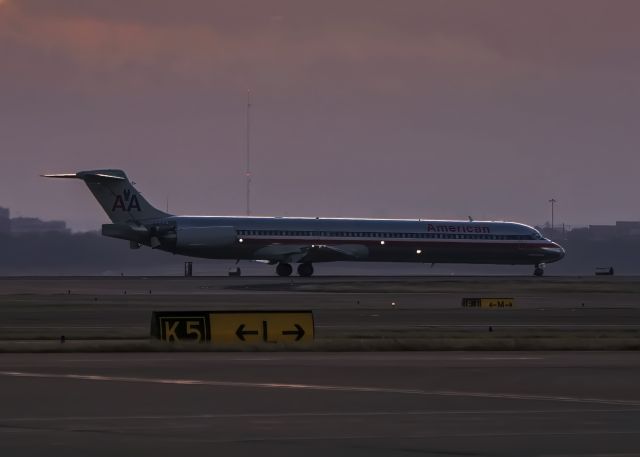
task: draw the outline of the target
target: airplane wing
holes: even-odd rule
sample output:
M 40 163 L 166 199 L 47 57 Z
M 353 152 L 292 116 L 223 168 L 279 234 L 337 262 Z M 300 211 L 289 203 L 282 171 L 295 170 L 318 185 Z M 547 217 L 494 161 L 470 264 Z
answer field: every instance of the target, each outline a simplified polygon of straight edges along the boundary
M 255 253 L 256 257 L 274 261 L 293 262 L 299 263 L 306 262 L 322 262 L 354 260 L 358 260 L 368 256 L 368 249 L 365 245 L 353 244 L 327 245 L 295 245 L 273 244 L 260 249 Z

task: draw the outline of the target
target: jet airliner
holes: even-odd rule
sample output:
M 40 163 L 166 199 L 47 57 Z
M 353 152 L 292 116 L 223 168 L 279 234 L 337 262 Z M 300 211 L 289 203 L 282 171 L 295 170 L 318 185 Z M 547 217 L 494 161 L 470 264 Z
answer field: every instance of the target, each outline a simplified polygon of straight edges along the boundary
M 536 229 L 520 223 L 484 221 L 316 218 L 270 217 L 176 216 L 156 209 L 137 191 L 122 170 L 104 169 L 65 174 L 47 174 L 42 176 L 54 178 L 73 178 L 83 180 L 113 223 L 101 225 L 104 236 L 128 240 L 133 250 L 144 246 L 186 256 L 215 259 L 256 260 L 275 265 L 278 276 L 290 276 L 293 271 L 292 264 L 297 264 L 297 273 L 301 276 L 310 276 L 314 273 L 313 263 L 339 261 L 451 263 L 533 265 L 535 276 L 543 276 L 545 264 L 560 260 L 566 253 L 561 246 L 542 236 Z

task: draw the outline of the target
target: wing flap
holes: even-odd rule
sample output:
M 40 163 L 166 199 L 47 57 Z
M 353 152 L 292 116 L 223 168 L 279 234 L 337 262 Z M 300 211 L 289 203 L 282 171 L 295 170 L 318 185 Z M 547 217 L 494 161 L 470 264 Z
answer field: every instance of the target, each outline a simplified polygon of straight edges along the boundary
M 300 245 L 278 244 L 273 244 L 262 248 L 255 252 L 256 257 L 275 261 L 298 262 L 325 262 L 345 260 L 359 260 L 368 256 L 368 248 L 363 245 L 352 244 L 346 245 Z
M 358 260 L 368 256 L 368 249 L 365 245 L 352 244 L 347 245 L 312 245 L 301 258 L 296 261 L 301 262 L 320 262 Z

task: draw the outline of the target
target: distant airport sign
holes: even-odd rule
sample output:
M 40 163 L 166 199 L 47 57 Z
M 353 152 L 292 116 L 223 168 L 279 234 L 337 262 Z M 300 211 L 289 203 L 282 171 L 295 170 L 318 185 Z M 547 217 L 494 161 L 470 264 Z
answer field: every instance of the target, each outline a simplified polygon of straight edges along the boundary
M 265 346 L 281 344 L 300 344 L 311 343 L 314 338 L 314 326 L 313 315 L 311 311 L 196 311 L 192 312 L 152 312 L 151 336 L 167 342 L 178 342 L 211 343 L 216 346 Z
M 462 307 L 469 308 L 482 308 L 493 309 L 512 308 L 514 305 L 514 298 L 479 298 L 462 298 Z

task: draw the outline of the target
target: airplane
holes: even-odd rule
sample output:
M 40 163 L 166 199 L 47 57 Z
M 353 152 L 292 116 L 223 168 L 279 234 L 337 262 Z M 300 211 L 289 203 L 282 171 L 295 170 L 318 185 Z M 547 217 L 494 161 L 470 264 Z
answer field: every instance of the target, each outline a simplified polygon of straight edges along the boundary
M 277 275 L 285 277 L 292 275 L 294 262 L 301 277 L 312 276 L 314 263 L 339 261 L 495 264 L 534 265 L 534 276 L 543 276 L 545 264 L 564 258 L 565 250 L 558 244 L 543 237 L 539 231 L 527 225 L 511 222 L 445 220 L 405 219 L 362 219 L 303 217 L 282 217 L 178 216 L 166 213 L 152 206 L 133 186 L 124 171 L 115 169 L 102 169 L 63 174 L 46 174 L 41 176 L 52 178 L 70 178 L 83 180 L 113 223 L 102 225 L 102 235 L 129 241 L 132 250 L 144 246 L 186 256 L 215 259 L 253 260 L 275 265 Z

